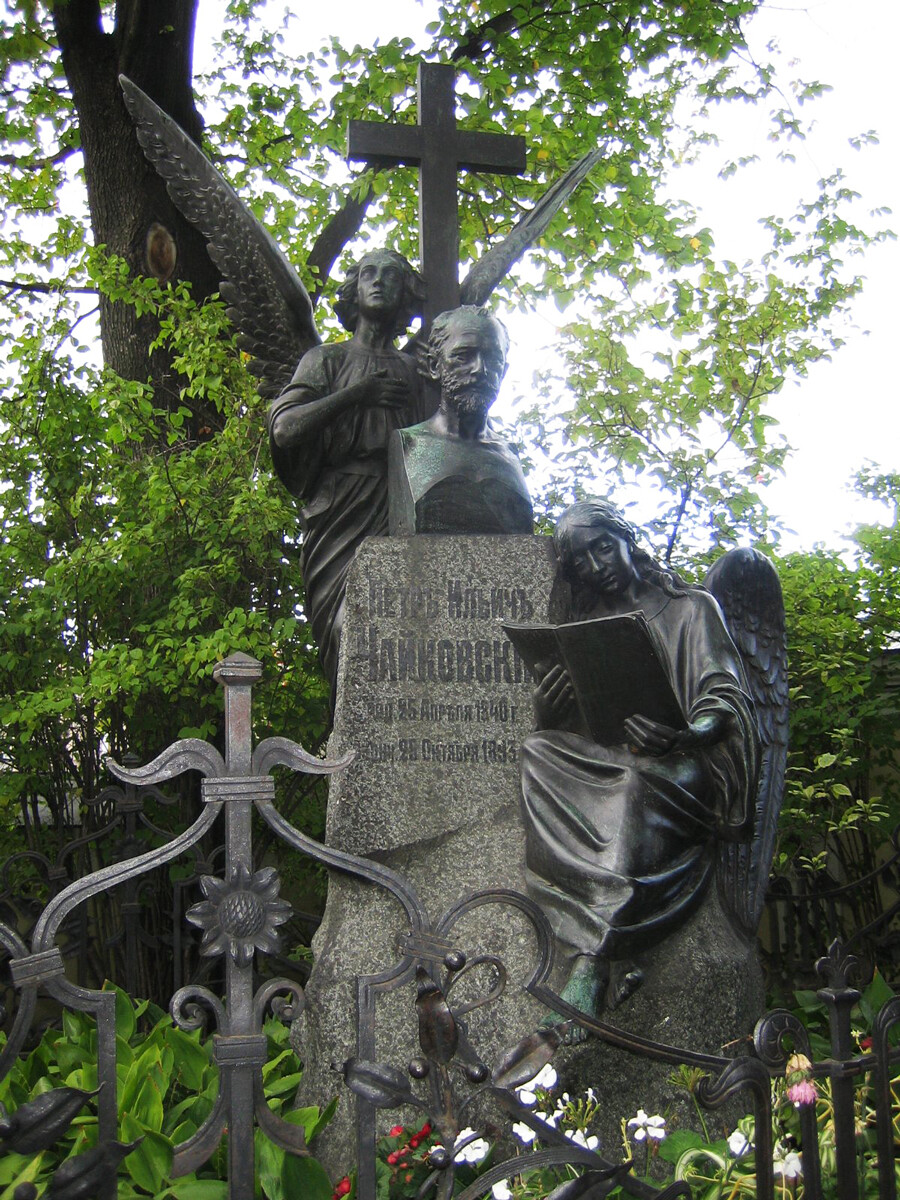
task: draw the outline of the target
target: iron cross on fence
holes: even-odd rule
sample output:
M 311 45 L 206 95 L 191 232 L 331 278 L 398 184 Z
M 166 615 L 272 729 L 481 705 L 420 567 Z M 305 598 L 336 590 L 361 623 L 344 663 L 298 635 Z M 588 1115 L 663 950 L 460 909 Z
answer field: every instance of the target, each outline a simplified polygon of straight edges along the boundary
M 415 126 L 356 120 L 349 122 L 348 159 L 373 166 L 402 165 L 419 166 L 420 262 L 428 290 L 424 314 L 427 326 L 439 312 L 459 306 L 459 236 L 457 175 L 460 170 L 480 170 L 502 174 L 521 174 L 525 168 L 525 141 L 523 137 L 462 130 L 456 126 L 454 68 L 448 65 L 421 63 L 418 69 L 418 122 Z

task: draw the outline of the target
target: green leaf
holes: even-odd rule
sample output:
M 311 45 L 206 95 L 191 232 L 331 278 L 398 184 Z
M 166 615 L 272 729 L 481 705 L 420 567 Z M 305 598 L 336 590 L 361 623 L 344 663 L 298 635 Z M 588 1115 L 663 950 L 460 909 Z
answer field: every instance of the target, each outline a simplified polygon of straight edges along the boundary
M 36 1155 L 23 1156 L 11 1154 L 5 1157 L 13 1161 L 16 1173 L 9 1184 L 0 1195 L 0 1200 L 13 1200 L 14 1193 L 19 1184 L 34 1182 L 39 1176 L 45 1161 L 46 1151 Z M 4 1160 L 0 1160 L 1 1165 Z
M 129 1042 L 133 1038 L 136 1028 L 136 1022 L 134 1006 L 128 994 L 119 988 L 108 984 L 106 990 L 112 988 L 115 992 L 115 1013 L 116 1035 Z
M 196 1035 L 192 1036 L 173 1026 L 166 1031 L 166 1038 L 175 1053 L 175 1071 L 181 1083 L 189 1090 L 196 1091 L 203 1087 L 204 1076 L 210 1065 L 209 1053 L 200 1045 Z
M 332 1188 L 328 1175 L 318 1161 L 311 1157 L 303 1157 L 286 1154 L 282 1170 L 282 1180 L 285 1197 L 302 1197 L 306 1200 L 331 1200 Z
M 659 1143 L 658 1150 L 659 1157 L 673 1164 L 677 1163 L 683 1154 L 687 1151 L 703 1146 L 705 1141 L 700 1134 L 692 1130 L 674 1130 L 663 1140 Z
M 187 1179 L 172 1183 L 163 1194 L 163 1199 L 170 1197 L 174 1200 L 229 1200 L 228 1193 L 228 1184 L 222 1181 Z
M 335 1095 L 322 1111 L 320 1116 L 312 1130 L 307 1133 L 307 1143 L 310 1143 L 333 1118 L 338 1107 L 339 1100 L 339 1096 Z
M 139 1186 L 154 1194 L 161 1188 L 172 1168 L 173 1148 L 171 1142 L 164 1136 L 151 1130 L 144 1129 L 138 1121 L 126 1113 L 121 1122 L 122 1135 L 129 1141 L 143 1139 L 133 1152 L 124 1160 L 127 1171 Z
M 895 994 L 880 972 L 876 969 L 870 982 L 863 992 L 859 1004 L 870 1029 L 878 1012 Z

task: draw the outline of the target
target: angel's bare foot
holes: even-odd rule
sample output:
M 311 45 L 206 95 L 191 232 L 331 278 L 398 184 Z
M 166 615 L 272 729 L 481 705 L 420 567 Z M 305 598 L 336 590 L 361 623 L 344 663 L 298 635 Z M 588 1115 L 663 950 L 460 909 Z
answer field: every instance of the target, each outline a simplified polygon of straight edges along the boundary
M 643 981 L 643 972 L 632 963 L 627 961 L 621 961 L 612 964 L 610 975 L 610 982 L 608 998 L 608 1007 L 612 1010 L 624 1003 L 637 989 Z
M 609 979 L 609 967 L 606 959 L 590 955 L 579 955 L 575 959 L 568 979 L 561 993 L 562 998 L 580 1011 L 590 1016 L 597 1016 L 603 1008 Z M 573 1045 L 585 1041 L 590 1035 L 588 1030 L 557 1013 L 550 1013 L 541 1023 L 542 1028 L 566 1026 L 562 1039 L 564 1044 Z

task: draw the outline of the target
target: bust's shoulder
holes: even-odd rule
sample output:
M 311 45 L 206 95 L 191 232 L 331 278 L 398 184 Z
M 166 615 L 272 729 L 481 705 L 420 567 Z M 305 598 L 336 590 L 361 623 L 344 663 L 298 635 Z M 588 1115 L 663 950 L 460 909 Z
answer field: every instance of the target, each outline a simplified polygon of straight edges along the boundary
M 517 447 L 503 437 L 495 430 L 494 431 L 489 424 L 485 431 L 483 440 L 507 456 L 519 462 L 519 452 Z
M 396 430 L 393 440 L 398 440 L 405 450 L 413 449 L 418 444 L 435 439 L 441 439 L 444 435 L 432 428 L 432 418 L 419 423 Z

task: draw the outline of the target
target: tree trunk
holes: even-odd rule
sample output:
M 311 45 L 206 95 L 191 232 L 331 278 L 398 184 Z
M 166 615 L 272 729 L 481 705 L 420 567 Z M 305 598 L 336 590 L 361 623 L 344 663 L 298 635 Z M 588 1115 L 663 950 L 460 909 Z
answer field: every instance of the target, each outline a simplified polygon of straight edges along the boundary
M 163 181 L 143 156 L 122 98 L 117 76 L 125 73 L 169 113 L 195 141 L 199 141 L 203 124 L 194 105 L 191 80 L 193 39 L 197 0 L 118 0 L 114 31 L 104 32 L 99 0 L 56 0 L 54 18 L 63 64 L 79 120 L 89 206 L 95 242 L 126 260 L 133 272 L 164 279 L 191 281 L 195 298 L 202 300 L 218 289 L 219 278 L 199 233 L 182 218 L 169 199 Z M 159 329 L 153 317 L 137 316 L 132 307 L 100 297 L 102 350 L 106 364 L 127 379 L 152 380 L 160 406 L 178 407 L 181 379 L 173 372 L 167 354 L 149 349 Z M 194 424 L 209 421 L 209 414 L 197 414 Z

